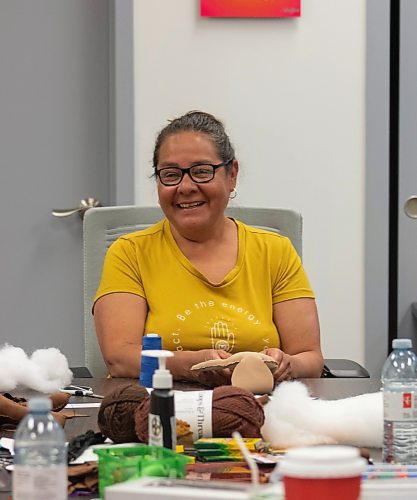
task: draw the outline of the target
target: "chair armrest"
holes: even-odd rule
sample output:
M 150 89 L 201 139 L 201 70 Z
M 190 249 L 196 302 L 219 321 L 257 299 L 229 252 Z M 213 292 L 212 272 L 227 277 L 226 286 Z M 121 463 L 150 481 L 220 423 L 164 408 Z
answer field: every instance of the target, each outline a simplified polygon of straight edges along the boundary
M 358 363 L 352 360 L 344 359 L 325 359 L 323 372 L 321 378 L 370 378 L 369 372 L 362 366 Z
M 92 378 L 92 375 L 90 371 L 87 367 L 70 367 L 71 372 L 72 371 L 75 378 Z

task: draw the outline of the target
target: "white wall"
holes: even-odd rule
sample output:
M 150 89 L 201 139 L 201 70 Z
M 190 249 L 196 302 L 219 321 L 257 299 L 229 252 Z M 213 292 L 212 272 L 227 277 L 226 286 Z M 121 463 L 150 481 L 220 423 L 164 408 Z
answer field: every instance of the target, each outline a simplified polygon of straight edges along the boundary
M 302 212 L 304 219 L 304 263 L 317 297 L 322 330 L 322 344 L 325 357 L 345 357 L 364 362 L 364 188 L 365 166 L 365 2 L 361 0 L 302 0 L 302 16 L 298 19 L 213 19 L 200 17 L 198 0 L 152 0 L 152 2 L 135 2 L 134 28 L 135 32 L 135 87 L 136 159 L 135 202 L 140 205 L 156 205 L 155 184 L 149 179 L 154 138 L 167 120 L 192 109 L 201 109 L 215 114 L 223 120 L 234 144 L 241 167 L 236 204 L 265 207 L 290 207 Z

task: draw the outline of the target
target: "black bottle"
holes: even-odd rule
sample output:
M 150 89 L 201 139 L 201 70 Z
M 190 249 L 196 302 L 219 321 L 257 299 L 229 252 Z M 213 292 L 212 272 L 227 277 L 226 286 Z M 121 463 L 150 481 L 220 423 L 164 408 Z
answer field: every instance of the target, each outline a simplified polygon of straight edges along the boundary
M 151 393 L 150 410 L 148 424 L 149 438 L 148 445 L 161 446 L 171 449 L 175 451 L 176 447 L 176 424 L 173 385 L 173 379 L 171 373 L 166 368 L 166 358 L 173 355 L 170 351 L 147 351 L 145 355 L 150 355 L 159 358 L 159 369 L 155 370 L 152 380 L 153 391 Z

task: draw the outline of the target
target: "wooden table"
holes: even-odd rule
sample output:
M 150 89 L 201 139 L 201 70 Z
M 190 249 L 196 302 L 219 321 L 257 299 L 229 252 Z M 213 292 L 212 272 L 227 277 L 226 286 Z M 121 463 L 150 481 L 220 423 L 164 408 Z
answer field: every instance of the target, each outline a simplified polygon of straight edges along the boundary
M 308 386 L 312 396 L 327 400 L 340 399 L 367 393 L 376 392 L 380 389 L 380 381 L 376 379 L 337 379 L 326 378 L 322 379 L 299 379 Z M 65 432 L 68 439 L 69 440 L 91 429 L 95 431 L 99 431 L 97 420 L 99 408 L 82 408 L 74 410 L 75 411 L 89 416 L 67 419 L 65 426 Z M 91 386 L 96 394 L 105 395 L 122 385 L 128 383 L 136 383 L 135 379 L 106 379 L 84 378 L 78 378 L 73 381 L 74 384 Z M 98 399 L 87 397 L 71 397 L 70 403 L 96 403 L 101 401 Z M 188 383 L 176 383 L 174 388 L 180 390 L 190 390 L 201 389 L 199 385 Z M 371 450 L 373 458 L 379 460 L 380 458 L 380 450 Z M 5 500 L 9 498 L 9 493 L 0 493 L 0 500 Z M 30 396 L 31 392 L 27 392 L 24 396 Z M 95 496 L 82 498 L 97 498 Z

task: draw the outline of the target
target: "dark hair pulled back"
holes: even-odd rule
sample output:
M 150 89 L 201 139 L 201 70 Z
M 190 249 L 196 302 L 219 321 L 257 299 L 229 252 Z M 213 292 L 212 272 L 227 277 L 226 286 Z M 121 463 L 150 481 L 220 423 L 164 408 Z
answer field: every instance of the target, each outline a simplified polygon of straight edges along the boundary
M 223 123 L 214 116 L 208 113 L 200 111 L 190 111 L 185 114 L 169 122 L 159 133 L 156 140 L 153 157 L 153 165 L 155 169 L 159 161 L 159 151 L 164 141 L 170 136 L 174 134 L 186 131 L 192 131 L 201 133 L 206 135 L 211 139 L 222 162 L 231 162 L 235 156 L 235 151 L 225 130 Z M 231 165 L 227 165 L 228 170 Z

